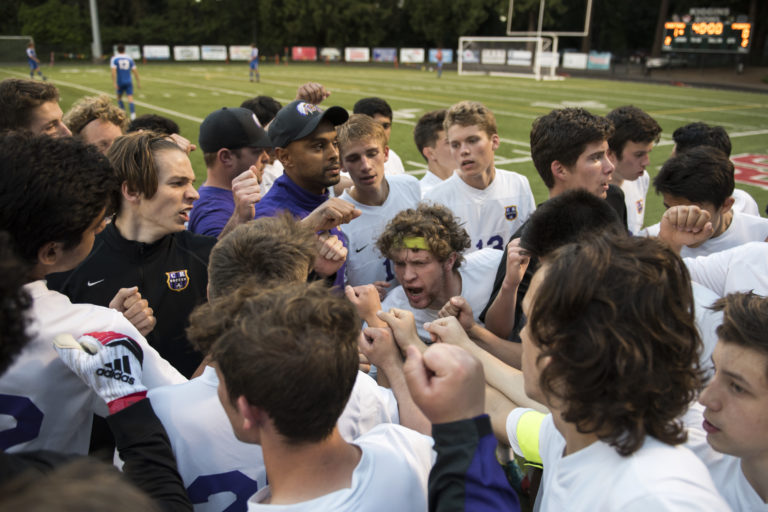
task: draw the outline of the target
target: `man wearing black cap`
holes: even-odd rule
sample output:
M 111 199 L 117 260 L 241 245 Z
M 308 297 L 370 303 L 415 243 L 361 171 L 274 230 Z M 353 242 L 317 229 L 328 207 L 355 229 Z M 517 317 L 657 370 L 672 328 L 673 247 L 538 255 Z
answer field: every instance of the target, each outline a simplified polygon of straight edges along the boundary
M 256 217 L 272 216 L 286 210 L 307 222 L 327 240 L 336 237 L 343 243 L 345 239 L 336 226 L 360 215 L 351 203 L 337 198 L 328 199 L 328 188 L 340 182 L 340 163 L 336 127 L 348 120 L 348 113 L 344 108 L 334 106 L 324 110 L 313 104 L 300 100 L 296 100 L 281 109 L 271 123 L 269 129 L 269 136 L 275 148 L 277 157 L 284 166 L 284 174 L 276 179 L 269 191 L 254 208 Z M 343 287 L 344 281 L 343 263 L 335 272 L 334 284 Z M 315 271 L 323 275 L 316 261 Z M 346 248 L 341 252 L 346 256 Z M 325 275 L 330 278 L 333 273 Z
M 200 130 L 199 142 L 204 154 L 207 171 L 207 179 L 199 189 L 200 198 L 196 201 L 190 215 L 188 229 L 194 233 L 217 237 L 233 215 L 243 218 L 236 220 L 243 222 L 253 218 L 253 205 L 260 200 L 260 184 L 265 164 L 270 160 L 266 150 L 273 146 L 254 113 L 247 109 L 225 107 L 208 115 L 201 125 Z

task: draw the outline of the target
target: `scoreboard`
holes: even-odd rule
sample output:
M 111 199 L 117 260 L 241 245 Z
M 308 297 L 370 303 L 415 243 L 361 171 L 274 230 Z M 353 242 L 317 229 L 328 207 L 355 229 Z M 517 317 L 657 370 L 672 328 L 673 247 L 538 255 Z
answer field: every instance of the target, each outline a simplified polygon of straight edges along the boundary
M 667 21 L 664 26 L 665 30 L 662 51 L 721 53 L 748 53 L 752 34 L 750 22 L 697 22 Z

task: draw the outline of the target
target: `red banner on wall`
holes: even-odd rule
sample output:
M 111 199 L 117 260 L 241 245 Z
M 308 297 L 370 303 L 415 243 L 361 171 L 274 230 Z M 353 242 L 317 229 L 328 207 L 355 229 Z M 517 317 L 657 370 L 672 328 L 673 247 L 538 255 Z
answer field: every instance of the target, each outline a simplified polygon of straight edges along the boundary
M 295 61 L 317 61 L 317 47 L 307 47 L 293 46 L 292 49 L 291 58 Z

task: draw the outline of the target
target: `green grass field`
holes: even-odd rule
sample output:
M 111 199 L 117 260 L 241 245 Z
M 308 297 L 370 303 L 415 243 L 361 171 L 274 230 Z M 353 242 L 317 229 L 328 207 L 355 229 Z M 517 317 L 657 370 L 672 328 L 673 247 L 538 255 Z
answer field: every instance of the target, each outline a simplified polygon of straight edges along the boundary
M 333 92 L 326 104 L 340 105 L 350 110 L 357 99 L 368 95 L 386 98 L 395 111 L 391 145 L 401 157 L 407 169 L 416 172 L 426 168 L 412 140 L 412 128 L 419 116 L 428 110 L 446 107 L 462 99 L 480 100 L 496 113 L 502 143 L 496 155 L 498 167 L 526 174 L 538 203 L 546 198 L 546 190 L 530 160 L 528 138 L 532 120 L 554 108 L 566 106 L 581 106 L 597 114 L 603 114 L 620 105 L 633 104 L 649 112 L 663 127 L 662 139 L 651 155 L 650 174 L 655 174 L 672 149 L 671 135 L 676 127 L 694 121 L 723 125 L 732 137 L 734 155 L 746 153 L 768 155 L 768 95 L 764 94 L 575 78 L 554 82 L 539 82 L 529 79 L 477 76 L 461 76 L 447 71 L 439 81 L 434 73 L 417 70 L 335 65 L 261 65 L 261 84 L 249 83 L 247 64 L 139 64 L 142 87 L 136 91 L 137 113 L 155 112 L 172 118 L 180 125 L 183 135 L 197 142 L 200 121 L 210 112 L 222 106 L 238 106 L 244 99 L 260 94 L 271 95 L 284 103 L 293 99 L 298 85 L 308 81 L 319 81 Z M 102 93 L 112 94 L 108 66 L 62 65 L 43 69 L 49 79 L 59 87 L 65 112 L 80 96 Z M 649 191 L 646 224 L 657 222 L 663 210 L 660 198 Z M 764 188 L 737 183 L 757 200 L 762 212 L 768 200 L 768 179 Z M 29 76 L 26 66 L 0 67 L 0 79 L 12 76 Z M 200 184 L 205 178 L 205 169 L 199 149 L 190 156 Z

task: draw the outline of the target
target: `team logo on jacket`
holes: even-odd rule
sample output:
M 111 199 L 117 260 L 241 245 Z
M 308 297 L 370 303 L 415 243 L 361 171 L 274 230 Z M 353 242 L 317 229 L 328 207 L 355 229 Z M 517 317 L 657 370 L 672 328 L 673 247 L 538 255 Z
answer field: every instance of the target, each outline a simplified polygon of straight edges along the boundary
M 183 270 L 169 272 L 166 272 L 166 281 L 169 288 L 174 291 L 182 291 L 188 286 L 189 282 L 188 270 Z
M 518 210 L 516 205 L 511 205 L 513 206 L 506 206 L 505 209 L 505 217 L 506 219 L 511 221 L 516 219 L 518 215 Z
M 638 214 L 642 214 L 644 206 L 644 200 L 640 199 L 636 201 L 636 209 Z

